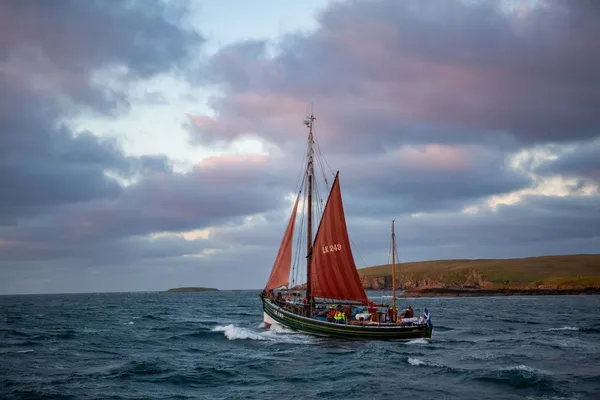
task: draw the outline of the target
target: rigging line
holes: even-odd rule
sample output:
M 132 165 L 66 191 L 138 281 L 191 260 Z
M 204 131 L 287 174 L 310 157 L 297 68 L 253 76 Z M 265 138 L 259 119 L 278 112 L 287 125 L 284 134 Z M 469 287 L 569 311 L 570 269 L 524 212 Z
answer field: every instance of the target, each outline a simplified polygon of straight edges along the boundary
M 304 215 L 302 208 L 300 212 L 301 219 L 300 226 L 300 230 L 302 227 L 302 223 L 304 222 L 302 222 Z M 303 195 L 304 197 L 305 195 L 305 193 L 300 193 L 301 199 Z M 296 241 L 298 240 L 298 237 L 295 237 Z M 295 231 L 297 230 L 296 228 Z M 297 252 L 297 249 L 296 250 Z
M 319 205 L 321 213 L 321 215 L 323 215 L 325 210 L 325 205 L 327 198 L 329 195 L 329 188 L 326 182 L 326 186 L 325 191 L 321 196 L 319 200 Z
M 367 265 L 363 258 L 362 257 L 358 248 L 355 244 L 349 234 L 348 236 L 349 238 L 352 246 L 354 247 L 364 266 L 365 267 L 367 267 Z
M 317 163 L 319 164 L 321 172 L 322 175 L 327 189 L 329 189 L 329 182 L 324 164 L 324 157 L 322 153 L 317 153 Z
M 317 149 L 318 152 L 322 155 L 322 153 L 319 142 L 318 138 L 319 137 L 314 134 L 315 131 L 313 126 L 313 135 L 315 138 L 315 142 Z M 334 172 L 330 165 L 328 163 L 324 156 L 322 156 L 324 161 L 327 166 L 332 174 L 334 174 Z
M 320 166 L 326 188 L 329 189 L 329 182 L 327 177 L 326 174 L 325 168 L 323 164 L 323 158 L 321 157 L 317 157 L 317 160 Z
M 302 162 L 301 165 L 302 167 L 299 174 L 296 185 L 296 191 L 297 193 L 300 189 L 299 188 L 303 186 L 306 178 L 306 168 L 308 156 L 308 153 L 306 152 Z M 298 183 L 299 183 L 302 177 L 302 181 L 299 187 Z
M 297 281 L 298 271 L 298 261 L 301 247 L 297 244 L 298 246 L 296 250 L 296 256 L 292 263 L 292 270 L 290 276 L 292 283 L 292 287 L 295 286 L 295 282 Z M 307 159 L 307 155 L 306 153 L 302 164 L 302 168 L 299 175 L 297 180 L 296 187 L 297 192 L 303 188 L 306 178 L 305 168 L 305 164 Z M 302 227 L 304 216 L 304 212 L 301 212 L 301 217 L 300 230 L 302 233 Z M 301 241 L 302 235 L 296 238 L 297 242 Z M 304 197 L 306 196 L 306 193 L 303 193 Z
M 313 182 L 313 188 L 314 194 L 313 198 L 316 199 L 316 202 L 318 206 L 319 192 L 319 189 L 318 180 L 314 179 Z M 321 220 L 321 216 L 319 213 L 319 206 L 313 208 L 313 214 L 315 218 L 313 223 L 317 221 L 320 221 L 316 223 L 317 228 L 317 230 Z M 312 235 L 315 231 L 311 232 L 311 237 L 314 245 L 315 236 Z
M 298 280 L 298 273 L 299 267 L 297 262 L 296 262 L 298 258 L 298 250 L 297 248 L 295 254 L 295 258 L 294 267 L 292 273 L 292 287 L 295 286 Z
M 317 185 L 317 211 L 319 214 L 319 221 L 323 219 L 322 218 L 324 213 L 324 211 L 323 194 L 322 194 L 320 186 Z
M 296 261 L 293 261 L 292 265 L 292 269 L 290 277 L 291 277 L 293 284 L 297 279 L 297 273 L 298 275 Z M 304 216 L 304 212 L 301 212 L 301 222 L 300 229 L 302 232 L 302 225 Z M 301 185 L 304 185 L 306 175 L 304 175 L 304 179 L 302 179 Z M 300 235 L 297 239 L 302 239 Z M 296 252 L 299 252 L 298 248 L 297 250 L 296 248 Z M 303 193 L 304 196 L 306 196 L 306 193 Z
M 320 203 L 321 197 L 319 184 L 317 179 L 316 181 L 315 179 L 314 184 L 315 197 L 317 205 L 315 212 L 316 211 L 319 213 L 320 213 Z M 319 220 L 321 216 L 319 214 L 319 216 Z
M 315 151 L 315 155 L 317 159 L 317 161 L 319 165 L 321 170 L 321 174 L 323 175 L 324 179 L 326 182 L 326 184 L 328 180 L 326 175 L 326 171 L 324 163 L 324 156 L 317 148 L 317 151 Z
M 294 277 L 293 275 L 294 282 L 298 282 L 298 276 L 301 272 L 301 268 L 300 264 L 302 248 L 303 241 L 303 237 L 305 222 L 305 213 L 303 210 L 301 213 L 301 218 L 300 225 L 299 234 L 296 239 L 296 245 L 297 243 L 294 265 Z M 306 198 L 308 194 L 304 193 L 304 201 Z
M 325 190 L 320 193 L 321 195 L 319 199 L 319 205 L 322 212 L 324 212 L 325 205 L 330 193 L 331 188 L 328 186 L 330 186 L 326 176 L 324 176 L 324 182 Z

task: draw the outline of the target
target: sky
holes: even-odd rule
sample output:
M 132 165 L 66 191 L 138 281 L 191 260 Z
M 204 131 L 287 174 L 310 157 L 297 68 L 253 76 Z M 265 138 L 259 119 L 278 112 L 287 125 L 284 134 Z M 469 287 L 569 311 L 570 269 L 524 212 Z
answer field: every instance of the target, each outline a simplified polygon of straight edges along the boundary
M 163 290 L 180 286 L 205 286 L 223 289 L 260 289 L 266 284 L 293 204 L 305 153 L 307 131 L 302 122 L 312 103 L 319 147 L 327 163 L 324 174 L 330 180 L 338 169 L 348 227 L 357 267 L 389 263 L 390 222 L 395 219 L 399 261 L 470 258 L 507 258 L 559 254 L 599 253 L 600 245 L 600 54 L 600 3 L 594 0 L 430 0 L 309 0 L 300 2 L 223 0 L 219 1 L 140 0 L 101 2 L 20 0 L 0 4 L 0 294 Z M 325 202 L 328 188 L 322 181 L 318 198 Z

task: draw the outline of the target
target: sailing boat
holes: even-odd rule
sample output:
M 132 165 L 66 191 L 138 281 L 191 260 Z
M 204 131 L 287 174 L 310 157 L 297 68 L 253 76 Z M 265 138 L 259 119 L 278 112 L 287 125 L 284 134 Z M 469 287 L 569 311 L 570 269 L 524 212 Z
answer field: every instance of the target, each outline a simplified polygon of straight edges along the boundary
M 406 340 L 431 337 L 433 327 L 427 313 L 426 318 L 412 318 L 399 316 L 396 307 L 395 284 L 395 239 L 394 226 L 392 221 L 392 275 L 393 279 L 392 304 L 377 304 L 369 300 L 360 280 L 350 245 L 340 187 L 339 170 L 336 174 L 324 208 L 316 234 L 313 241 L 313 193 L 315 184 L 314 117 L 312 113 L 304 122 L 309 129 L 307 160 L 302 186 L 306 186 L 305 202 L 307 218 L 306 243 L 306 273 L 305 296 L 299 301 L 299 292 L 295 287 L 289 288 L 293 241 L 297 213 L 302 190 L 298 193 L 269 278 L 260 296 L 263 306 L 265 327 L 277 324 L 305 333 L 321 336 L 354 339 L 385 340 Z

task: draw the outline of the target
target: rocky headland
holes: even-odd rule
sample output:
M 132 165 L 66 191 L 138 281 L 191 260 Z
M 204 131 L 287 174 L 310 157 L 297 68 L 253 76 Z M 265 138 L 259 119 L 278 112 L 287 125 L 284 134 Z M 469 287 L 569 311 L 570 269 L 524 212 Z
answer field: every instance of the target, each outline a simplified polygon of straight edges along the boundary
M 566 294 L 600 294 L 600 254 L 592 255 L 568 255 L 510 259 L 454 260 L 444 260 L 404 263 L 396 264 L 396 288 L 402 290 L 401 297 L 459 296 L 549 295 Z M 358 269 L 363 287 L 368 290 L 392 290 L 391 264 Z

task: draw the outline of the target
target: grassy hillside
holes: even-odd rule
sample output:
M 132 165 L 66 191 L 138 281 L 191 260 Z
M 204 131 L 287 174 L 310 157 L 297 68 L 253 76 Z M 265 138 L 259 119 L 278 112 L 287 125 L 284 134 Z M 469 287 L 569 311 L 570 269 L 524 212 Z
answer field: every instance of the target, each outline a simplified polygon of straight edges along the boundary
M 396 285 L 401 288 L 408 289 L 443 288 L 462 289 L 472 288 L 493 290 L 500 289 L 553 289 L 558 290 L 588 288 L 600 288 L 600 253 L 591 255 L 572 255 L 552 256 L 512 259 L 445 260 L 403 263 L 396 265 Z M 366 289 L 391 289 L 391 264 L 359 269 L 359 274 Z

